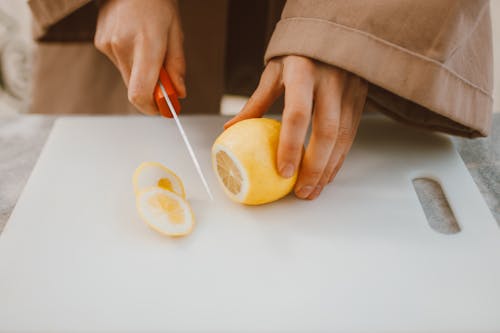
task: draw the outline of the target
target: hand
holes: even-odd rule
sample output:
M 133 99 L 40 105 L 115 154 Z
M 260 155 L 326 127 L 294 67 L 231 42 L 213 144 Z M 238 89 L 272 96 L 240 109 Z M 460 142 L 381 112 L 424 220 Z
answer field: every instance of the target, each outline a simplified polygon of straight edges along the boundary
M 171 0 L 106 0 L 99 10 L 95 39 L 94 40 L 95 46 L 109 58 L 119 70 L 128 90 L 128 100 L 143 113 L 152 115 L 158 114 L 158 110 L 153 99 L 153 92 L 159 76 L 160 67 L 164 66 L 169 74 L 178 93 L 181 98 L 186 97 L 186 90 L 184 82 L 185 70 L 185 62 L 183 48 L 183 35 L 178 10 L 177 1 Z
M 367 95 L 367 83 L 357 76 L 333 66 L 317 62 L 305 57 L 297 56 L 287 56 L 271 60 L 267 65 L 261 77 L 258 87 L 240 113 L 224 125 L 226 128 L 239 121 L 250 118 L 261 117 L 281 94 L 285 94 L 285 104 L 282 117 L 282 124 L 277 155 L 277 167 L 282 177 L 291 177 L 300 166 L 300 168 L 295 190 L 297 196 L 304 199 L 315 199 L 326 185 L 331 182 L 336 175 L 353 143 Z M 309 143 L 302 159 L 305 137 L 312 117 L 312 131 Z

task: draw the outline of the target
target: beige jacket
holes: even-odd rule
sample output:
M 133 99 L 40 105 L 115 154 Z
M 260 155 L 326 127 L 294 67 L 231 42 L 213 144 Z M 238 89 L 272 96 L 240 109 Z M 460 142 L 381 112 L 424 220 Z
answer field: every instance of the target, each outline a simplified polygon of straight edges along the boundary
M 288 0 L 274 31 L 268 45 L 265 54 L 265 62 L 274 57 L 291 54 L 302 55 L 345 69 L 362 77 L 370 83 L 367 108 L 378 110 L 398 120 L 457 135 L 475 137 L 488 135 L 491 123 L 493 78 L 492 42 L 488 0 L 382 0 L 378 1 L 356 0 Z M 234 46 L 229 39 L 231 26 L 226 29 L 225 18 L 243 2 L 236 0 L 222 0 L 205 2 L 184 0 L 180 2 L 187 42 L 186 51 L 190 67 L 190 54 L 196 53 L 196 42 L 203 43 L 209 38 L 215 47 L 224 49 L 231 45 L 232 49 L 245 48 L 247 43 Z M 190 98 L 186 102 L 191 110 L 216 111 L 221 94 L 228 90 L 226 65 L 233 60 L 232 52 L 209 51 L 223 53 L 191 59 L 191 63 L 197 70 L 187 77 Z M 90 6 L 89 0 L 30 0 L 37 38 L 42 40 L 52 28 L 71 14 Z M 118 74 L 105 59 L 94 50 L 90 44 L 86 44 L 87 52 L 99 59 L 101 77 L 108 81 L 106 85 L 123 88 Z M 72 79 L 75 85 L 86 82 L 87 96 L 102 99 L 101 86 L 92 86 L 91 71 L 82 67 Z M 35 86 L 42 107 L 60 112 L 81 112 L 77 107 L 61 110 L 54 103 L 51 93 Z M 271 0 L 265 23 L 272 28 L 278 1 Z M 116 101 L 107 105 L 105 111 L 112 113 L 127 95 L 123 92 L 116 94 Z M 207 16 L 213 18 L 209 35 L 205 23 L 198 21 Z M 55 71 L 42 68 L 42 61 L 37 66 L 37 71 L 46 75 Z M 93 34 L 91 25 L 86 32 L 79 31 L 75 36 L 80 37 Z M 208 93 L 205 83 L 196 85 L 204 80 L 212 83 Z M 57 58 L 60 53 L 52 52 L 50 57 Z M 45 77 L 45 87 L 50 85 Z M 190 26 L 202 26 L 198 30 Z M 76 44 L 67 45 L 68 50 Z M 46 42 L 41 48 L 50 46 Z M 204 67 L 211 67 L 211 72 Z M 196 32 L 203 36 L 197 37 Z

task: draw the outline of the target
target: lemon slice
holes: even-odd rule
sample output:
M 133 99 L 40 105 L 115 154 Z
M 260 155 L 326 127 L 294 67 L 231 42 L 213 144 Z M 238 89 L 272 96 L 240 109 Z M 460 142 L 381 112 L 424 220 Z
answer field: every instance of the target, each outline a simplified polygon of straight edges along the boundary
M 281 122 L 266 118 L 256 118 L 240 121 L 224 131 L 216 140 L 212 148 L 212 162 L 215 173 L 226 194 L 234 201 L 250 205 L 256 205 L 268 203 L 282 198 L 292 190 L 297 178 L 297 173 L 290 178 L 284 178 L 280 176 L 276 166 L 277 152 Z
M 133 180 L 134 190 L 136 194 L 143 189 L 153 187 L 155 186 L 175 193 L 184 198 L 186 197 L 184 187 L 182 182 L 178 176 L 174 172 L 158 162 L 144 162 L 134 171 Z
M 139 214 L 145 223 L 154 230 L 164 235 L 171 236 L 184 236 L 189 234 L 193 230 L 194 224 L 194 216 L 188 202 L 174 192 L 157 187 L 151 187 L 139 191 L 136 198 L 137 209 Z

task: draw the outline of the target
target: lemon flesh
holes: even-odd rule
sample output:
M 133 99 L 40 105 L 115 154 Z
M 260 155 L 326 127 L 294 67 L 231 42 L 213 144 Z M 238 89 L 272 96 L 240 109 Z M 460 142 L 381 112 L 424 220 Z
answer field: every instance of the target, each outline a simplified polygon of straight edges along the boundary
M 171 181 L 167 178 L 162 178 L 158 180 L 157 185 L 160 188 L 170 191 L 175 192 L 174 187 Z
M 277 169 L 277 150 L 281 125 L 279 121 L 266 118 L 255 118 L 241 121 L 235 124 L 223 132 L 216 140 L 212 148 L 212 162 L 215 173 L 226 194 L 234 201 L 250 205 L 256 205 L 268 203 L 279 199 L 291 192 L 296 181 L 297 172 L 290 178 L 281 177 Z
M 194 224 L 194 216 L 188 203 L 185 199 L 173 192 L 157 187 L 150 187 L 139 191 L 136 197 L 136 203 L 138 212 L 144 222 L 154 230 L 164 235 L 176 237 L 188 235 L 193 230 Z
M 217 174 L 222 178 L 223 183 L 230 192 L 234 195 L 236 195 L 241 192 L 243 179 L 242 175 L 239 169 L 226 152 L 222 150 L 217 152 L 216 157 Z

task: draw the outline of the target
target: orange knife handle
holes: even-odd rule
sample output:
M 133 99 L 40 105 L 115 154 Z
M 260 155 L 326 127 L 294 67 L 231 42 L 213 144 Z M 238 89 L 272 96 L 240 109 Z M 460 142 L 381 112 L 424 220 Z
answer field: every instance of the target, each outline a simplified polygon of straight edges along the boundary
M 174 107 L 176 114 L 179 114 L 181 110 L 181 106 L 179 102 L 177 93 L 167 72 L 163 67 L 161 67 L 159 76 L 159 80 L 162 84 L 165 89 L 173 107 Z M 165 117 L 171 118 L 173 117 L 169 109 L 168 105 L 162 92 L 160 88 L 159 84 L 156 84 L 154 91 L 153 96 L 161 115 Z

